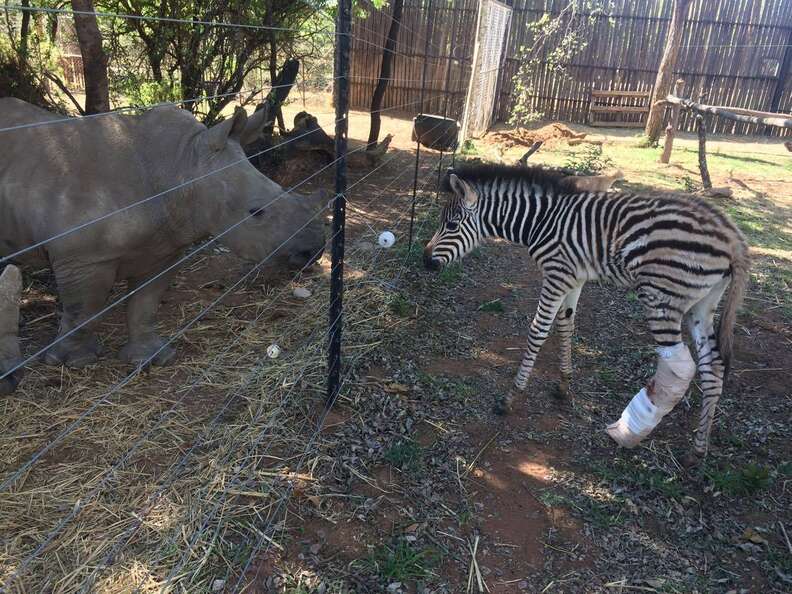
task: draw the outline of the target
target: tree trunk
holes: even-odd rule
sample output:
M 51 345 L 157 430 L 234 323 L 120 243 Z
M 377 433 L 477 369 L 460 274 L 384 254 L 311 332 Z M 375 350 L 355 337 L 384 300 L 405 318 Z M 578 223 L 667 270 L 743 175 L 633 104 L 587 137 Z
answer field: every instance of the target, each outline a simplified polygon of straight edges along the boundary
M 287 97 L 295 81 L 299 71 L 300 64 L 297 59 L 291 58 L 285 62 L 280 73 L 272 80 L 273 89 L 271 89 L 264 102 L 272 119 L 265 126 L 262 133 L 263 136 L 272 135 L 275 121 L 275 115 Z
M 672 19 L 669 28 L 667 40 L 655 82 L 651 109 L 648 115 L 645 130 L 645 134 L 652 143 L 657 142 L 662 131 L 663 115 L 665 108 L 665 104 L 658 104 L 658 101 L 665 99 L 670 93 L 674 79 L 674 72 L 681 44 L 684 26 L 691 0 L 674 0 Z
M 20 55 L 24 63 L 22 67 L 26 67 L 27 63 L 29 42 L 29 37 L 31 14 L 29 11 L 24 11 L 21 18 L 20 39 Z M 30 6 L 29 0 L 22 0 L 21 6 L 26 7 Z
M 277 73 L 277 55 L 276 32 L 271 30 L 270 43 L 270 50 L 269 63 L 270 79 L 272 82 L 272 86 L 275 86 L 278 78 Z M 278 104 L 275 114 L 277 121 L 279 130 L 282 135 L 286 130 L 285 123 L 283 117 L 281 106 Z
M 703 115 L 697 114 L 695 118 L 697 123 L 698 145 L 698 157 L 700 172 L 702 180 L 702 185 L 705 190 L 712 188 L 711 180 L 708 168 L 706 156 L 706 122 Z
M 391 24 L 384 48 L 379 78 L 372 97 L 370 113 L 371 122 L 367 150 L 373 150 L 377 145 L 381 124 L 381 116 L 380 111 L 383 99 L 392 71 L 392 63 L 401 22 L 403 7 L 403 0 L 394 0 Z
M 75 27 L 82 56 L 84 73 L 86 98 L 85 113 L 90 114 L 110 111 L 108 76 L 107 71 L 107 57 L 102 47 L 102 37 L 95 15 L 75 14 L 74 19 Z M 92 0 L 71 0 L 72 9 L 76 11 L 95 12 Z

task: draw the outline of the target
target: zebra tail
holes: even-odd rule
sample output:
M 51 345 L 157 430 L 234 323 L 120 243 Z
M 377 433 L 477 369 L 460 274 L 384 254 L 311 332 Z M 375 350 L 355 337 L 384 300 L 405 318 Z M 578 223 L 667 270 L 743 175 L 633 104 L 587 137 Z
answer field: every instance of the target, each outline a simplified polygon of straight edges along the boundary
M 722 314 L 720 318 L 718 332 L 718 341 L 719 349 L 724 365 L 724 381 L 729 372 L 733 347 L 734 329 L 738 310 L 742 303 L 749 278 L 750 260 L 746 246 L 742 244 L 732 263 L 731 279 L 728 294 Z

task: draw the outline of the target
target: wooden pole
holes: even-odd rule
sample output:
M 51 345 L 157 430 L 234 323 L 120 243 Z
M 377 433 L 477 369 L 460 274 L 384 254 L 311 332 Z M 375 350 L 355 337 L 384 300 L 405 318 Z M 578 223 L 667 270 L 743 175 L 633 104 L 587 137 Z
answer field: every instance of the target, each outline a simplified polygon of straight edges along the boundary
M 680 105 L 674 104 L 672 106 L 671 117 L 668 126 L 666 127 L 664 149 L 660 159 L 660 163 L 668 164 L 670 159 L 676 129 L 677 129 L 680 112 Z M 680 79 L 675 82 L 674 93 L 675 96 L 682 96 L 684 85 L 684 80 Z
M 792 128 L 792 116 L 786 114 L 763 112 L 741 108 L 736 108 L 720 106 L 712 106 L 694 102 L 690 100 L 670 95 L 669 95 L 664 99 L 657 102 L 660 103 L 677 104 L 686 109 L 691 109 L 699 113 L 705 113 L 717 115 L 731 120 L 754 124 L 774 126 L 784 128 Z
M 699 165 L 703 188 L 707 190 L 712 188 L 712 186 L 706 159 L 706 123 L 703 115 L 697 113 L 696 118 L 698 138 L 698 155 Z

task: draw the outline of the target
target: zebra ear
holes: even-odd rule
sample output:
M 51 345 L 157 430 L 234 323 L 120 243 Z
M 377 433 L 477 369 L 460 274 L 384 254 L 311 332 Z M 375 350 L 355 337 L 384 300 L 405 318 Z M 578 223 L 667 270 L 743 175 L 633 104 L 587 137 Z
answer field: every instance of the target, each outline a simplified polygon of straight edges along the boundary
M 465 205 L 469 208 L 473 208 L 477 202 L 478 196 L 474 189 L 469 184 L 462 180 L 456 175 L 452 173 L 449 176 L 449 183 L 451 188 L 455 194 L 464 199 Z

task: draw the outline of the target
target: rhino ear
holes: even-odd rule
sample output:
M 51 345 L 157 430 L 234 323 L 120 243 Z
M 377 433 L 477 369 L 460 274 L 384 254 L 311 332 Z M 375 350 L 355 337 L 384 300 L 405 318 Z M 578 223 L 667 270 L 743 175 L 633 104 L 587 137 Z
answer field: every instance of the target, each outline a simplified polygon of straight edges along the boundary
M 269 104 L 264 103 L 261 108 L 254 112 L 254 114 L 248 117 L 246 124 L 240 139 L 240 143 L 243 147 L 257 140 L 260 136 L 269 119 Z
M 213 126 L 206 132 L 209 146 L 212 151 L 219 151 L 224 149 L 229 139 L 235 140 L 239 142 L 245 129 L 248 118 L 245 110 L 241 108 L 237 108 L 232 117 L 227 119 L 220 123 Z

